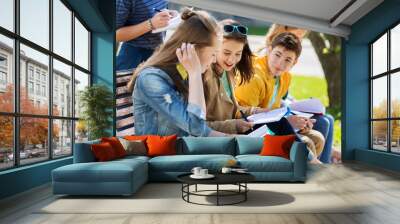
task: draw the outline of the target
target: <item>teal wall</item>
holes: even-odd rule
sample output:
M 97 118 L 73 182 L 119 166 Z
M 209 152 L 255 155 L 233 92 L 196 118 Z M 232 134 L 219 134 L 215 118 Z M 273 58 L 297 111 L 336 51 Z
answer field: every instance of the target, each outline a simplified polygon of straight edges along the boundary
M 0 199 L 22 192 L 41 185 L 48 183 L 51 179 L 51 171 L 56 168 L 62 166 L 67 165 L 72 163 L 72 157 L 57 160 L 47 161 L 43 163 L 26 166 L 10 170 L 0 172 L 0 183 L 1 187 L 0 194 Z
M 343 71 L 343 88 L 343 119 L 342 126 L 343 159 L 361 161 L 373 165 L 393 170 L 400 170 L 400 157 L 395 155 L 369 150 L 370 135 L 369 110 L 370 101 L 369 96 L 369 44 L 381 34 L 394 24 L 400 22 L 400 0 L 386 0 L 376 8 L 361 19 L 351 27 L 351 34 L 348 40 L 343 42 L 343 53 L 342 58 L 344 66 Z
M 92 63 L 91 68 L 93 74 L 92 79 L 92 83 L 101 83 L 107 85 L 110 89 L 114 91 L 114 38 L 115 10 L 115 5 L 114 0 L 66 0 L 89 28 L 92 32 L 91 43 L 92 44 L 91 59 Z M 0 172 L 0 199 L 22 192 L 47 183 L 51 181 L 51 171 L 56 168 L 62 166 L 72 163 L 72 157 L 62 159 L 49 161 L 43 163 L 26 166 L 10 170 Z M 114 132 L 114 128 L 110 127 L 110 132 Z

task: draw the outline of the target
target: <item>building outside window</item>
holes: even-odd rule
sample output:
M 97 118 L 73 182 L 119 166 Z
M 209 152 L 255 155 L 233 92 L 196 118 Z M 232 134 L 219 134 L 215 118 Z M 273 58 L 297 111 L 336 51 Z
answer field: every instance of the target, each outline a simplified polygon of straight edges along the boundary
M 32 81 L 29 81 L 28 84 L 28 93 L 30 94 L 34 94 L 34 85 Z
M 84 86 L 88 86 L 90 82 L 81 83 L 81 80 L 90 80 L 91 73 L 90 68 L 90 33 L 87 27 L 77 16 L 67 2 L 60 0 L 43 0 L 27 1 L 19 1 L 18 13 L 13 13 L 15 21 L 19 21 L 15 30 L 4 31 L 0 28 L 0 84 L 10 85 L 12 88 L 0 90 L 0 97 L 9 100 L 0 100 L 0 121 L 2 128 L 6 128 L 7 134 L 0 133 L 0 139 L 7 139 L 0 142 L 1 158 L 6 158 L 0 161 L 0 170 L 8 169 L 61 157 L 72 155 L 74 141 L 87 140 L 86 126 L 78 125 L 79 115 L 71 105 L 79 101 L 78 93 Z M 17 67 L 19 88 L 15 88 L 14 77 L 14 67 Z M 57 100 L 62 93 L 62 105 L 57 105 Z M 18 55 L 19 61 L 13 61 L 14 53 Z M 31 132 L 41 133 L 33 139 Z M 79 88 L 64 88 L 68 86 L 79 85 Z M 19 112 L 14 112 L 14 104 L 19 108 Z M 49 78 L 53 78 L 53 84 L 51 87 Z M 16 128 L 20 131 L 16 134 L 12 131 Z M 59 84 L 60 80 L 64 82 L 61 88 Z M 14 94 L 18 89 L 21 94 Z M 75 55 L 74 61 L 71 55 Z M 14 99 L 15 95 L 20 97 Z M 53 101 L 54 105 L 49 105 Z M 74 76 L 79 73 L 78 77 Z
M 4 92 L 5 89 L 7 84 L 7 57 L 6 55 L 0 54 L 0 91 L 2 88 Z

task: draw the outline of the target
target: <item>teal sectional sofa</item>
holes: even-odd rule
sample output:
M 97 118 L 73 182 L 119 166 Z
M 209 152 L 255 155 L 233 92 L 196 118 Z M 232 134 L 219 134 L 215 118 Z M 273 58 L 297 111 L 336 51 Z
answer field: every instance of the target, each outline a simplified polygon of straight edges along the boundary
M 290 159 L 272 156 L 259 156 L 263 143 L 263 138 L 237 137 L 185 137 L 177 139 L 177 155 L 152 157 L 140 156 L 128 156 L 121 159 L 105 162 L 96 162 L 89 145 L 100 142 L 96 141 L 75 144 L 74 163 L 52 170 L 52 185 L 54 194 L 81 195 L 132 195 L 142 186 L 148 182 L 176 181 L 178 175 L 189 172 L 194 167 L 198 166 L 209 169 L 210 172 L 218 172 L 226 165 L 228 160 L 235 159 L 242 168 L 247 168 L 249 172 L 255 176 L 257 182 L 302 182 L 306 180 L 307 150 L 304 143 L 294 142 L 290 152 Z

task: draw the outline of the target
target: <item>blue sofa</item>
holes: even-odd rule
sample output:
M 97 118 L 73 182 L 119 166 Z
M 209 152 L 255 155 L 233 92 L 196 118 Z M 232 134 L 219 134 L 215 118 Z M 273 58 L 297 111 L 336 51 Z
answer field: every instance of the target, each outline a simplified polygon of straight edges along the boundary
M 189 172 L 194 167 L 199 166 L 208 169 L 212 172 L 218 172 L 231 159 L 236 160 L 242 168 L 247 168 L 250 173 L 254 175 L 259 182 L 302 182 L 306 180 L 307 150 L 304 143 L 294 142 L 291 149 L 289 160 L 281 157 L 258 155 L 263 145 L 263 138 L 237 137 L 185 137 L 177 139 L 177 155 L 152 157 L 140 156 L 128 156 L 121 159 L 105 162 L 96 162 L 90 148 L 91 144 L 99 143 L 95 141 L 76 144 L 73 159 L 75 163 L 52 170 L 52 185 L 54 194 L 82 195 L 131 195 L 147 182 L 175 181 L 178 175 Z

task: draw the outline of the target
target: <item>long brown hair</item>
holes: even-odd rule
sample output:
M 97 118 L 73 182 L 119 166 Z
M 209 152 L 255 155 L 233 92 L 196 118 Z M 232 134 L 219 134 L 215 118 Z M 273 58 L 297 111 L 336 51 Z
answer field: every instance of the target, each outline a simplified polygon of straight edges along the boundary
M 240 74 L 240 85 L 244 83 L 249 81 L 252 77 L 254 72 L 252 61 L 253 54 L 249 46 L 247 36 L 237 32 L 232 32 L 228 33 L 224 32 L 223 37 L 224 39 L 237 41 L 244 44 L 244 45 L 241 58 L 239 62 L 237 63 L 233 69 L 233 74 Z M 241 24 L 237 21 L 230 19 L 225 19 L 220 22 L 220 24 L 223 28 L 224 25 L 236 25 L 244 26 Z
M 188 87 L 187 85 L 179 74 L 176 69 L 176 65 L 179 61 L 176 55 L 176 50 L 181 47 L 182 43 L 189 43 L 194 44 L 197 50 L 201 48 L 214 45 L 219 33 L 219 28 L 216 20 L 205 11 L 196 11 L 185 7 L 181 15 L 182 21 L 175 31 L 167 41 L 159 47 L 149 59 L 137 68 L 133 75 L 133 81 L 128 88 L 133 89 L 134 81 L 140 72 L 147 67 L 154 66 L 163 70 L 170 76 L 179 92 L 182 93 L 186 99 L 188 95 Z

